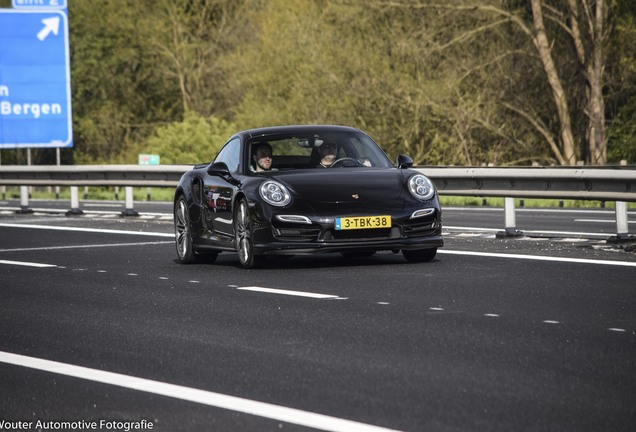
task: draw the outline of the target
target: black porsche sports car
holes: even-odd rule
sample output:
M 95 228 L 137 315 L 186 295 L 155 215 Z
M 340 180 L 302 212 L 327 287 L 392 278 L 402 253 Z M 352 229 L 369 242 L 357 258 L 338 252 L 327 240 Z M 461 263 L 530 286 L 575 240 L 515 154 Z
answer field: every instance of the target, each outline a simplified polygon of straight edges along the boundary
M 358 129 L 341 126 L 282 126 L 243 131 L 232 136 L 211 163 L 198 165 L 183 175 L 176 190 L 174 200 L 174 219 L 177 255 L 180 262 L 187 263 L 202 261 L 213 262 L 221 251 L 238 252 L 240 264 L 246 268 L 257 266 L 266 255 L 290 255 L 338 252 L 345 256 L 369 256 L 380 250 L 401 251 L 408 262 L 424 262 L 434 259 L 438 247 L 443 246 L 441 212 L 435 187 L 426 176 L 411 168 L 414 162 L 406 155 L 398 155 L 396 167 L 369 136 Z

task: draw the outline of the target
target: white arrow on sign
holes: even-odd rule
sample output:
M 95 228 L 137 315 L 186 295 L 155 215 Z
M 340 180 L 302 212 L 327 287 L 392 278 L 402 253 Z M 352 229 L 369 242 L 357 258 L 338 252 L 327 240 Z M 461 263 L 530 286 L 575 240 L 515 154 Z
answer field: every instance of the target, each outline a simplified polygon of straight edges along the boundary
M 60 21 L 60 17 L 50 17 L 52 18 L 43 19 L 42 22 L 45 26 L 37 35 L 37 37 L 40 41 L 44 41 L 44 40 L 51 32 L 56 35 L 58 34 Z

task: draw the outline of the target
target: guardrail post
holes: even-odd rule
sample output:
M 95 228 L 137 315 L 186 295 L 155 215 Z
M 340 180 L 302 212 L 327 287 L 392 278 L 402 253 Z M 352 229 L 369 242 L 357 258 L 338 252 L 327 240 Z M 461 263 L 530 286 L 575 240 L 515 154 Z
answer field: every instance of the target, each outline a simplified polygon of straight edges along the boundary
M 29 187 L 27 186 L 20 186 L 20 198 L 21 196 L 20 203 L 21 209 L 16 212 L 16 213 L 20 214 L 33 213 L 33 210 L 29 208 Z
M 133 187 L 126 186 L 125 189 L 125 198 L 126 206 L 125 210 L 120 214 L 125 217 L 130 216 L 139 216 L 139 213 L 134 210 L 133 201 Z
M 608 242 L 613 243 L 625 241 L 632 241 L 636 239 L 636 238 L 629 235 L 627 202 L 615 202 L 615 213 L 617 228 L 617 235 L 608 239 Z
M 627 206 L 626 202 L 615 202 L 615 209 L 617 225 L 617 237 L 628 237 L 629 233 L 628 222 L 628 217 Z
M 79 191 L 77 186 L 70 186 L 71 200 L 71 209 L 66 212 L 66 216 L 72 216 L 79 215 L 83 214 L 83 210 L 79 207 Z
M 504 200 L 505 222 L 505 230 L 496 233 L 496 238 L 501 238 L 522 237 L 524 233 L 516 229 L 515 199 L 506 197 Z

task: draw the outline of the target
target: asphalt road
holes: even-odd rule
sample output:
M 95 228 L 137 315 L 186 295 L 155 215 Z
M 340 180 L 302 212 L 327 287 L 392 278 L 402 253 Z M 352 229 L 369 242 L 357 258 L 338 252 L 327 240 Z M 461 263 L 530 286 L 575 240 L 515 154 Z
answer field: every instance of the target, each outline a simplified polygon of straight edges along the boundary
M 603 241 L 614 229 L 611 211 L 575 213 L 544 211 L 518 215 L 518 225 L 530 234 L 522 239 L 496 239 L 493 232 L 502 227 L 503 211 L 446 209 L 446 244 L 432 263 L 408 264 L 399 254 L 383 253 L 370 258 L 345 260 L 339 254 L 268 261 L 269 269 L 240 270 L 235 254 L 221 254 L 216 264 L 182 266 L 175 262 L 171 217 L 161 214 L 168 205 L 134 219 L 98 212 L 70 218 L 53 212 L 22 215 L 0 210 L 0 430 L 17 430 L 17 422 L 32 423 L 26 430 L 36 430 L 37 421 L 52 430 L 62 422 L 96 422 L 96 427 L 72 428 L 68 430 L 124 430 L 126 422 L 149 431 L 297 431 L 320 430 L 363 431 L 632 431 L 636 422 L 636 252 Z M 1 421 L 12 421 L 14 428 L 2 427 Z

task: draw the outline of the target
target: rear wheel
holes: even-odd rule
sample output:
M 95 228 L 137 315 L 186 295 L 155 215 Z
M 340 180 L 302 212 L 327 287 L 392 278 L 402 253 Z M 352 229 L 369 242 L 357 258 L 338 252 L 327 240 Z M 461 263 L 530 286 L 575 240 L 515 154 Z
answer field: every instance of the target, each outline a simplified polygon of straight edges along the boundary
M 194 251 L 190 223 L 188 207 L 184 196 L 181 196 L 175 205 L 174 212 L 175 238 L 175 242 L 177 254 L 179 261 L 184 264 L 201 263 L 214 263 L 218 255 L 216 251 L 205 252 L 200 254 Z
M 241 199 L 236 208 L 234 219 L 234 227 L 236 243 L 236 247 L 241 266 L 245 268 L 253 268 L 258 266 L 262 261 L 263 256 L 257 256 L 254 251 L 253 232 L 251 217 L 249 213 L 249 209 L 247 201 L 245 199 Z
M 402 250 L 403 255 L 408 262 L 415 263 L 419 263 L 426 262 L 430 261 L 436 256 L 437 248 L 432 248 L 430 249 L 408 250 Z
M 175 243 L 178 258 L 181 263 L 186 264 L 194 263 L 196 261 L 194 252 L 189 220 L 189 213 L 184 196 L 180 196 L 174 208 Z

